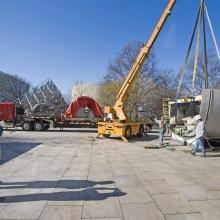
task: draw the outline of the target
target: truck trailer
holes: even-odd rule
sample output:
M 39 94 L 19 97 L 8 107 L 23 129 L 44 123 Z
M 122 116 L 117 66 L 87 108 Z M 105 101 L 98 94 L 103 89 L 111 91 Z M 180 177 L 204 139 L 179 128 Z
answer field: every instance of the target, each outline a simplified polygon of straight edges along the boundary
M 6 123 L 6 128 L 13 128 L 20 127 L 26 131 L 46 131 L 50 128 L 61 128 L 59 129 L 68 128 L 96 128 L 103 115 L 99 104 L 89 97 L 82 96 L 77 99 L 70 104 L 65 113 L 61 114 L 39 114 L 39 111 L 36 115 L 34 112 L 27 112 L 23 107 L 16 103 L 10 102 L 0 102 L 0 121 L 2 120 Z M 82 111 L 81 117 L 75 117 L 75 115 L 78 111 Z M 88 116 L 92 115 L 92 117 Z

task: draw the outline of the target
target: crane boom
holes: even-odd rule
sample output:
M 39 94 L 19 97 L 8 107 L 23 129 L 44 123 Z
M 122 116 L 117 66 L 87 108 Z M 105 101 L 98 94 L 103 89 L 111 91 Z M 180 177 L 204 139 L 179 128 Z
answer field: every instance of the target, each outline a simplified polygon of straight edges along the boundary
M 136 79 L 143 65 L 145 60 L 149 54 L 150 50 L 152 47 L 168 17 L 173 7 L 176 2 L 176 0 L 170 0 L 170 1 L 164 12 L 161 17 L 156 26 L 149 40 L 146 44 L 141 50 L 127 77 L 122 86 L 117 96 L 115 105 L 114 106 L 114 111 L 116 115 L 117 119 L 121 120 L 119 121 L 124 121 L 128 120 L 128 119 L 124 111 L 124 104 L 126 100 L 127 96 L 127 93 L 129 89 L 132 85 Z

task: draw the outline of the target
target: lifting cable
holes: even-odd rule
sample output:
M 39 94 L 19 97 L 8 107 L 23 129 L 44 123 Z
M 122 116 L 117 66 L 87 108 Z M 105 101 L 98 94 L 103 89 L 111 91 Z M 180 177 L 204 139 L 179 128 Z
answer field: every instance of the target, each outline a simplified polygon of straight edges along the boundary
M 204 6 L 204 0 L 201 0 L 200 15 L 198 16 L 200 16 L 198 28 L 198 32 L 196 46 L 196 50 L 194 62 L 193 77 L 192 83 L 193 95 L 194 96 L 195 81 L 196 79 L 198 65 L 199 53 L 200 42 L 201 36 L 201 28 L 203 24 L 204 26 L 203 22 L 203 18 Z
M 208 23 L 211 31 L 212 37 L 214 42 L 218 57 L 218 58 L 220 62 L 220 54 L 219 50 L 215 36 L 213 28 L 210 17 L 208 11 L 207 7 L 206 6 L 205 4 L 205 10 L 207 17 Z
M 209 82 L 208 81 L 208 58 L 207 51 L 206 36 L 206 29 L 205 22 L 205 18 L 204 7 L 203 9 L 203 32 L 204 48 L 204 68 L 205 84 L 205 89 L 208 89 Z
M 220 54 L 219 50 L 215 36 L 210 17 L 205 2 L 205 0 L 201 0 L 201 2 L 199 10 L 194 28 L 187 54 L 183 68 L 180 77 L 180 79 L 177 90 L 176 99 L 178 98 L 183 82 L 185 75 L 186 69 L 189 61 L 189 57 L 193 42 L 197 28 L 198 26 L 198 32 L 196 45 L 196 49 L 194 61 L 193 77 L 192 82 L 192 95 L 194 96 L 195 83 L 196 79 L 199 57 L 199 51 L 201 35 L 201 30 L 203 31 L 203 35 L 204 53 L 204 61 L 203 70 L 204 70 L 205 86 L 206 90 L 208 87 L 208 56 L 207 52 L 206 35 L 205 18 L 205 14 L 206 14 L 208 22 L 210 28 L 217 53 L 219 61 L 220 61 Z
M 185 60 L 185 62 L 182 70 L 180 79 L 177 91 L 176 98 L 177 99 L 179 95 L 180 89 L 181 91 L 182 84 L 184 79 L 187 66 L 188 65 L 189 57 L 191 50 L 195 35 L 197 27 L 200 14 L 201 8 L 201 6 L 200 6 L 198 14 L 196 20 L 194 27 L 192 36 L 190 42 L 190 43 L 187 53 Z

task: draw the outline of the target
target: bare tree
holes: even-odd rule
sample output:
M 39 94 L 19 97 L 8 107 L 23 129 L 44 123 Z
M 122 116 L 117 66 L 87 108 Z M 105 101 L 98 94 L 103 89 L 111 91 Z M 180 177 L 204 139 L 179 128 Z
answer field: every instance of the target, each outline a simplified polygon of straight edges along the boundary
M 220 82 L 220 63 L 217 57 L 213 51 L 209 49 L 208 58 L 208 88 L 213 89 L 211 88 L 216 88 L 217 86 Z M 205 88 L 205 64 L 203 52 L 201 52 L 198 59 L 198 64 L 196 80 L 195 82 L 194 95 L 201 94 L 202 92 Z M 190 60 L 189 65 L 185 74 L 185 78 L 183 82 L 182 93 L 185 95 L 193 95 L 192 83 L 194 63 L 194 59 Z
M 171 83 L 173 76 L 171 77 L 173 72 L 166 70 L 159 70 L 158 65 L 158 61 L 153 51 L 152 51 L 149 56 L 146 60 L 140 73 L 138 78 L 135 82 L 133 86 L 128 93 L 126 104 L 126 112 L 129 117 L 133 119 L 138 119 L 138 110 L 141 106 L 149 115 L 153 115 L 161 113 L 162 107 L 162 98 L 166 95 L 170 96 L 173 89 L 174 84 Z M 104 83 L 102 88 L 100 91 L 100 96 L 99 100 L 102 105 L 114 106 L 116 96 L 118 92 L 128 73 L 136 59 L 143 44 L 143 43 L 136 41 L 132 41 L 126 45 L 113 61 L 110 62 L 107 74 L 104 77 Z
M 1 72 L 0 73 L 0 95 L 2 99 L 9 101 L 13 101 L 20 97 L 25 93 L 29 91 L 30 87 L 30 83 L 21 78 L 16 75 L 12 75 Z
M 117 80 L 113 82 L 105 82 L 101 84 L 99 92 L 97 101 L 102 107 L 107 106 L 112 106 L 114 105 L 117 94 L 122 84 L 122 80 Z
M 165 98 L 175 98 L 176 94 L 177 82 L 177 78 L 175 74 L 172 69 L 160 69 L 155 79 L 154 80 L 155 86 L 153 91 L 152 92 L 151 97 L 150 97 L 153 104 L 152 106 L 152 110 L 155 114 L 159 116 L 161 114 L 162 110 L 162 99 Z
M 74 83 L 72 93 L 73 100 L 74 100 L 81 96 L 85 95 L 86 91 L 86 89 L 84 85 L 82 80 L 76 80 Z
M 126 45 L 122 48 L 121 52 L 117 54 L 116 58 L 112 61 L 110 61 L 108 69 L 108 73 L 104 76 L 104 81 L 109 82 L 113 82 L 119 80 L 119 81 L 125 78 L 135 61 L 140 51 L 140 50 L 144 45 L 142 42 L 138 41 L 131 41 Z M 140 73 L 140 77 L 147 78 L 151 78 L 153 75 L 157 67 L 158 62 L 154 53 L 152 51 L 144 64 Z

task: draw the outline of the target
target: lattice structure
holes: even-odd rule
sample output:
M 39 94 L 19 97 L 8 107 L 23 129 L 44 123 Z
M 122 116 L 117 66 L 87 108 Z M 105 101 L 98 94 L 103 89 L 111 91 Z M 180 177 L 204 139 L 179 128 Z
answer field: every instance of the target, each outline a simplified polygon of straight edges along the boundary
M 51 79 L 48 79 L 36 87 L 32 89 L 29 93 L 26 93 L 15 102 L 20 105 L 25 110 L 25 114 L 39 116 L 53 116 L 59 114 L 64 113 L 65 110 L 67 105 L 66 104 L 65 100 L 60 91 Z

